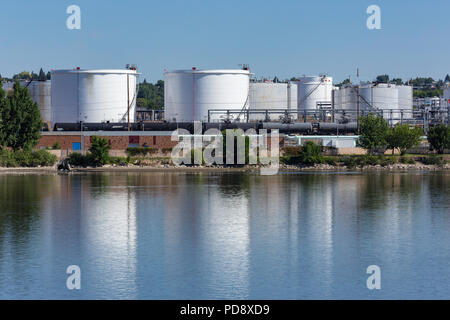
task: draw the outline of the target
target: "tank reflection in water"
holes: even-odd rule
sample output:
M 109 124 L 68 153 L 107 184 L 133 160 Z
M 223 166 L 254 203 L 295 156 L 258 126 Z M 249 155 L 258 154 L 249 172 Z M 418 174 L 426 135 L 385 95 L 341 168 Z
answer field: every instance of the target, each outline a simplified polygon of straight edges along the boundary
M 65 175 L 0 175 L 0 299 L 23 298 L 97 299 L 108 298 L 143 299 L 371 299 L 385 298 L 392 299 L 450 298 L 450 197 L 450 175 L 446 173 L 345 174 L 293 173 L 265 176 L 237 173 L 135 173 L 131 172 Z M 373 264 L 381 266 L 383 289 L 370 291 L 366 286 L 366 267 Z M 81 290 L 66 290 L 66 267 L 77 264 L 81 269 Z

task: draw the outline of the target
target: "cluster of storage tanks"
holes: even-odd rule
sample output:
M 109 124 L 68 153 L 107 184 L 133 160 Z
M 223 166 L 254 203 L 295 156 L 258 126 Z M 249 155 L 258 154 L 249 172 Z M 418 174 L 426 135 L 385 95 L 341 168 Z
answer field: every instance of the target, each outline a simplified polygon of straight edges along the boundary
M 194 68 L 187 70 L 165 71 L 164 101 L 165 121 L 170 122 L 189 122 L 193 121 L 218 122 L 226 120 L 237 121 L 285 121 L 287 116 L 294 120 L 300 115 L 320 110 L 356 111 L 359 105 L 361 111 L 383 110 L 386 118 L 400 118 L 400 110 L 405 110 L 405 117 L 412 117 L 413 101 L 412 87 L 387 84 L 377 84 L 347 85 L 340 88 L 333 87 L 333 79 L 327 75 L 315 76 L 303 76 L 293 81 L 286 82 L 258 81 L 254 79 L 248 68 L 236 69 L 198 70 Z M 51 71 L 51 81 L 35 81 L 21 84 L 27 86 L 34 101 L 38 103 L 43 121 L 53 123 L 112 123 L 135 122 L 137 90 L 137 69 L 128 67 L 124 69 L 90 70 L 75 69 Z M 450 87 L 444 93 L 450 100 Z
M 338 110 L 345 110 L 354 111 L 358 109 L 358 103 L 360 112 L 374 111 L 378 111 L 382 112 L 384 117 L 388 119 L 396 119 L 395 122 L 402 118 L 411 118 L 413 109 L 413 90 L 411 86 L 388 84 L 374 84 L 370 83 L 357 86 L 351 85 L 346 85 L 333 91 L 333 100 L 334 108 Z M 355 117 L 355 113 L 349 115 Z
M 350 118 L 356 119 L 358 107 L 361 112 L 370 111 L 382 112 L 385 118 L 389 119 L 412 118 L 413 96 L 412 87 L 389 84 L 377 84 L 349 85 L 339 88 L 333 86 L 333 79 L 325 75 L 319 76 L 303 76 L 292 82 L 279 83 L 267 81 L 257 81 L 251 80 L 251 73 L 247 70 L 193 70 L 165 72 L 165 119 L 170 122 L 201 121 L 222 121 L 226 119 L 236 121 L 283 121 L 287 116 L 293 118 L 304 113 L 311 114 L 316 111 L 325 110 L 347 111 Z
M 78 68 L 71 70 L 57 70 L 51 71 L 51 81 L 20 81 L 21 86 L 27 87 L 34 102 L 38 103 L 43 123 L 77 123 L 81 122 L 96 123 L 115 123 L 135 121 L 135 112 L 137 92 L 137 70 L 133 69 L 82 70 Z M 3 84 L 5 90 L 12 90 L 13 82 Z

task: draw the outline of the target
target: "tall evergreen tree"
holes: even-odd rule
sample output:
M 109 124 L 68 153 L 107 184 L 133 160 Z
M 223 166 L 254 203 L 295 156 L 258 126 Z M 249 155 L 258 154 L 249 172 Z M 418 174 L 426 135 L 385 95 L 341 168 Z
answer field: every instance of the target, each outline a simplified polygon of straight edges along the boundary
M 46 75 L 43 70 L 42 67 L 39 72 L 38 80 L 41 81 L 45 81 L 47 79 Z
M 40 116 L 40 112 L 37 104 L 32 101 L 27 88 L 22 88 L 18 81 L 14 85 L 12 94 L 8 95 L 3 101 L 3 105 L 0 110 L 0 116 L 2 121 L 3 146 L 9 147 L 15 150 L 22 149 L 32 149 L 38 142 L 40 138 L 40 132 L 43 126 Z

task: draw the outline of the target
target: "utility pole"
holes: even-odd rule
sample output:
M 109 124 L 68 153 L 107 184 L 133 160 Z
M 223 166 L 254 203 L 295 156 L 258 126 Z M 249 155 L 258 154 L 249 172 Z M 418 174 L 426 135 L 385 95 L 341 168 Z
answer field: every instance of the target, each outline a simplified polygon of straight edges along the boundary
M 361 86 L 357 85 L 357 129 L 358 135 L 360 132 L 360 87 Z
M 129 75 L 127 72 L 127 110 L 128 126 L 128 131 L 130 131 L 130 105 L 129 88 Z

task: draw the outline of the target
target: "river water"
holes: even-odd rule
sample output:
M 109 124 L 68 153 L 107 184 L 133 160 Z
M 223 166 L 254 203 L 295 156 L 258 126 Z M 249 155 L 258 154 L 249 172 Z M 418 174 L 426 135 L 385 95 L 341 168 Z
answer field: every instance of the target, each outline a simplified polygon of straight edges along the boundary
M 283 173 L 273 176 L 238 173 L 174 173 L 113 172 L 64 175 L 50 174 L 0 175 L 0 299 L 348 299 L 450 299 L 450 174 L 443 172 L 375 173 Z M 381 290 L 368 290 L 366 283 L 369 276 L 366 271 L 369 265 L 380 266 Z M 66 268 L 71 265 L 79 265 L 81 290 L 68 290 Z

